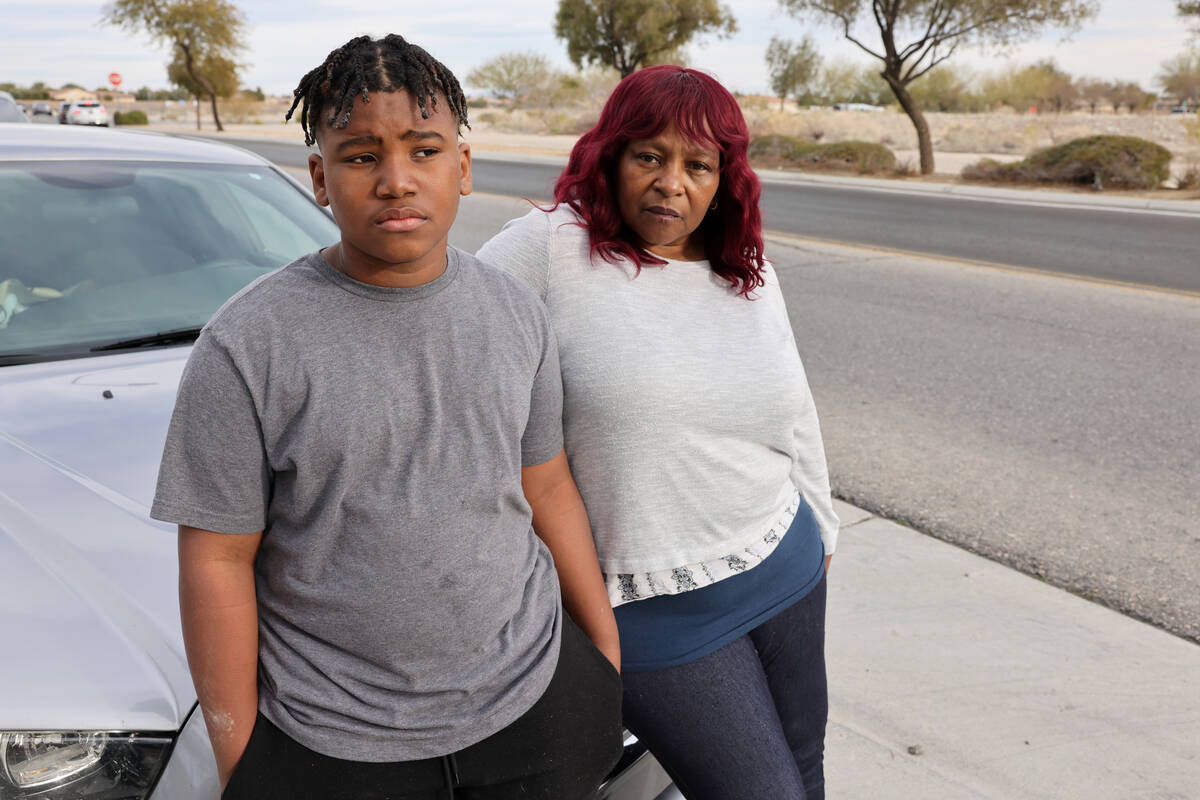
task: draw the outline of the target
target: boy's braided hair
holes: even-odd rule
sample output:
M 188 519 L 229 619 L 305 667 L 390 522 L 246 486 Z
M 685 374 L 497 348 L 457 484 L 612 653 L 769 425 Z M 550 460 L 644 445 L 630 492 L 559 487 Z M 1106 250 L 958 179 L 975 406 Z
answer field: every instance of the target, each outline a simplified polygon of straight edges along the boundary
M 428 119 L 431 109 L 436 109 L 439 93 L 445 97 L 460 127 L 469 127 L 466 100 L 458 81 L 450 70 L 420 47 L 395 34 L 390 34 L 376 41 L 367 35 L 356 37 L 330 53 L 322 64 L 305 75 L 293 93 L 295 98 L 284 119 L 290 120 L 297 106 L 303 101 L 300 118 L 307 146 L 314 144 L 322 113 L 329 108 L 327 121 L 330 126 L 340 129 L 348 124 L 355 97 L 360 95 L 363 102 L 369 102 L 369 92 L 407 90 L 415 96 L 423 118 Z

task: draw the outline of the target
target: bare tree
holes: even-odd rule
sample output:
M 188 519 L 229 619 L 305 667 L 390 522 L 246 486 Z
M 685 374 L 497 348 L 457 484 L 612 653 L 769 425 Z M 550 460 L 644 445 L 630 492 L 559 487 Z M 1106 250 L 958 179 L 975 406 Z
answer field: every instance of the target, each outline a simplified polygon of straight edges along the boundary
M 145 32 L 153 39 L 171 45 L 177 61 L 181 61 L 191 83 L 210 99 L 212 114 L 217 130 L 224 130 L 218 115 L 216 77 L 206 76 L 203 65 L 232 64 L 234 56 L 244 48 L 244 22 L 240 10 L 231 0 L 113 0 L 104 9 L 102 21 L 130 32 Z
M 488 60 L 468 73 L 465 81 L 472 86 L 489 90 L 498 96 L 511 99 L 515 106 L 532 97 L 549 98 L 564 78 L 553 67 L 546 57 L 534 52 L 506 52 Z
M 1200 104 L 1200 52 L 1194 53 L 1185 52 L 1162 63 L 1160 73 L 1157 79 L 1159 84 L 1167 94 L 1171 95 L 1182 104 L 1187 104 L 1194 108 Z
M 1080 97 L 1089 108 L 1091 114 L 1095 114 L 1098 106 L 1106 102 L 1113 104 L 1115 110 L 1114 87 L 1110 82 L 1095 78 L 1083 78 L 1077 84 Z
M 907 88 L 909 84 L 952 56 L 956 49 L 963 44 L 1008 45 L 1027 38 L 1047 27 L 1075 30 L 1081 22 L 1094 16 L 1098 8 L 1098 0 L 779 0 L 781 8 L 797 17 L 812 15 L 830 22 L 842 30 L 842 36 L 882 63 L 881 75 L 914 125 L 918 137 L 921 174 L 930 174 L 934 168 L 932 141 L 927 121 Z M 859 17 L 868 17 L 879 31 L 879 45 L 869 46 L 858 33 Z
M 772 89 L 779 98 L 781 111 L 786 97 L 796 95 L 812 83 L 820 64 L 820 57 L 811 38 L 806 36 L 799 43 L 776 36 L 770 40 L 765 56 Z

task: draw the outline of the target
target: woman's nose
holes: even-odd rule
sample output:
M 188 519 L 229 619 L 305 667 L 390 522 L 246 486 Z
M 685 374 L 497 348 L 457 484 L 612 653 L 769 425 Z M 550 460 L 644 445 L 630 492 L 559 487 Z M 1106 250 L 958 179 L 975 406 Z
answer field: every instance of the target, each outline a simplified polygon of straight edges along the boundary
M 661 191 L 668 194 L 676 194 L 681 191 L 682 187 L 683 170 L 681 165 L 672 161 L 664 164 L 662 170 L 656 179 L 655 185 Z

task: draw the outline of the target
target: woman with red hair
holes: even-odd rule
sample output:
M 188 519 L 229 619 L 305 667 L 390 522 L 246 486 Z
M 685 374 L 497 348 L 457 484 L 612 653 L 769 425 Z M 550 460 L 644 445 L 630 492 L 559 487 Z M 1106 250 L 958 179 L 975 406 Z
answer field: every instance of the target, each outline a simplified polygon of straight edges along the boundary
M 588 512 L 620 634 L 626 726 L 650 748 L 689 800 L 824 798 L 823 748 L 827 701 L 824 655 L 825 578 L 838 531 L 817 417 L 775 273 L 763 256 L 758 180 L 747 162 L 748 128 L 733 96 L 702 71 L 662 65 L 632 73 L 615 88 L 595 126 L 580 138 L 555 189 L 555 205 L 512 221 L 478 252 L 481 259 L 525 279 L 546 302 L 559 346 L 564 392 L 564 447 Z

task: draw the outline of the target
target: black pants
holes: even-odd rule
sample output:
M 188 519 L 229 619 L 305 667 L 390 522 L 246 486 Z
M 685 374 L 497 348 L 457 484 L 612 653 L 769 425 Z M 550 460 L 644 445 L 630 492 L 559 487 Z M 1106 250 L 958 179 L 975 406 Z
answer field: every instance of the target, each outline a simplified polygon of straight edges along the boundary
M 565 613 L 559 661 L 550 685 L 531 709 L 507 727 L 480 742 L 448 756 L 414 761 L 382 763 L 347 761 L 319 754 L 293 741 L 260 713 L 248 744 L 223 795 L 223 800 L 494 800 L 541 798 L 545 800 L 579 800 L 590 798 L 622 753 L 621 680 L 615 669 Z

